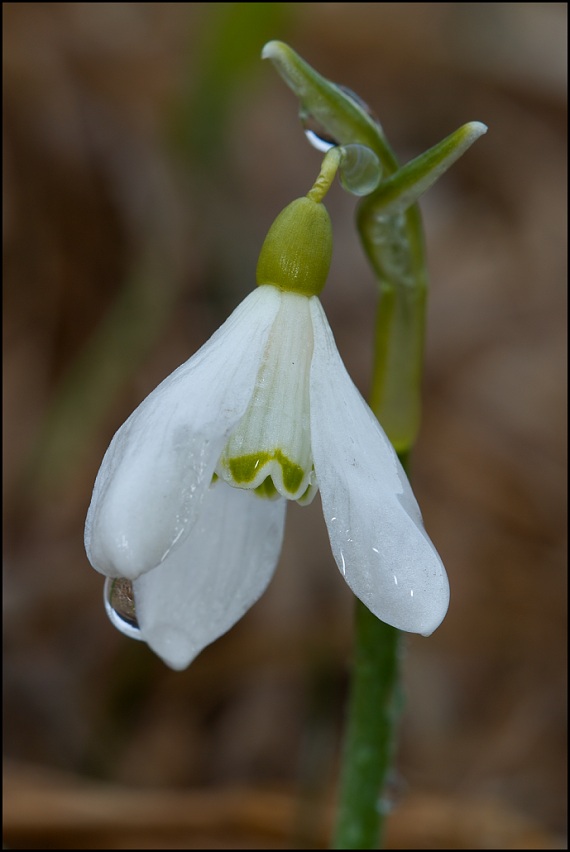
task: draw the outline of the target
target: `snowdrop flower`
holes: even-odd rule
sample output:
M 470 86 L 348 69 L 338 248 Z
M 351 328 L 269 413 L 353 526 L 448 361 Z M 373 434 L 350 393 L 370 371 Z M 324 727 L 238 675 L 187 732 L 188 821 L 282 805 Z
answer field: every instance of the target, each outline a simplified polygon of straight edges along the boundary
M 282 544 L 287 499 L 307 505 L 319 490 L 334 559 L 349 587 L 378 618 L 402 630 L 428 635 L 440 624 L 448 608 L 449 590 L 444 567 L 423 526 L 420 510 L 395 451 L 346 371 L 318 296 L 328 275 L 332 250 L 331 220 L 321 201 L 326 189 L 317 181 L 309 194 L 286 207 L 273 224 L 262 247 L 257 270 L 257 286 L 202 348 L 169 376 L 140 405 L 113 437 L 98 473 L 86 522 L 85 547 L 92 566 L 108 577 L 132 580 L 139 636 L 173 669 L 184 669 L 202 649 L 231 628 L 264 592 L 275 570 Z

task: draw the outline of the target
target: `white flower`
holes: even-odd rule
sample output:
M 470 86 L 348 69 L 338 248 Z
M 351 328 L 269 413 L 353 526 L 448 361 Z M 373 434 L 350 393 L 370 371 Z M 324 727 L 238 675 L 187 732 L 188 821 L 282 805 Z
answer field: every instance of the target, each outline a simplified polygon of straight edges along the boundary
M 333 556 L 348 586 L 378 618 L 400 629 L 428 635 L 440 624 L 448 608 L 449 590 L 444 566 L 424 529 L 419 508 L 394 449 L 345 370 L 318 295 L 331 261 L 317 262 L 309 285 L 298 286 L 298 272 L 282 273 L 291 259 L 288 245 L 285 259 L 271 260 L 263 249 L 258 268 L 258 286 L 201 349 L 166 379 L 141 404 L 114 436 L 97 477 L 86 522 L 85 545 L 91 565 L 109 577 L 132 579 L 140 636 L 171 668 L 184 669 L 202 649 L 232 627 L 263 593 L 273 574 L 281 549 L 287 498 L 307 504 L 319 489 Z M 315 229 L 304 221 L 302 230 L 310 247 L 315 240 Z

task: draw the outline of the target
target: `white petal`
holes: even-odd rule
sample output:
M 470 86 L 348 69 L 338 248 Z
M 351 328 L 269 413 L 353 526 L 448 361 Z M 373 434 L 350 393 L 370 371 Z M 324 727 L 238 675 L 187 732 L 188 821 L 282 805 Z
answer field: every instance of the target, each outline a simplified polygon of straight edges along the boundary
M 141 404 L 116 433 L 106 453 L 96 480 L 85 527 L 85 546 L 90 563 L 105 575 L 132 579 L 158 565 L 174 546 L 181 543 L 195 522 L 202 497 L 209 486 L 217 461 L 229 434 L 244 414 L 251 396 L 265 343 L 280 303 L 280 293 L 275 287 L 258 287 L 236 309 L 224 324 L 197 353 L 162 382 Z
M 199 520 L 182 546 L 172 551 L 160 566 L 134 581 L 133 586 L 137 617 L 143 640 L 173 669 L 183 669 L 208 645 L 232 627 L 264 592 L 273 574 L 280 553 L 284 527 L 286 500 L 263 500 L 250 491 L 234 488 L 219 481 L 208 490 L 203 502 Z
M 391 444 L 350 378 L 341 360 L 328 322 L 318 299 L 313 297 L 311 304 L 314 332 L 314 352 L 311 373 L 311 427 L 313 458 L 333 554 L 346 581 L 356 595 L 378 618 L 399 629 L 429 635 L 443 620 L 449 603 L 449 585 L 444 567 L 424 528 L 420 511 L 404 471 Z

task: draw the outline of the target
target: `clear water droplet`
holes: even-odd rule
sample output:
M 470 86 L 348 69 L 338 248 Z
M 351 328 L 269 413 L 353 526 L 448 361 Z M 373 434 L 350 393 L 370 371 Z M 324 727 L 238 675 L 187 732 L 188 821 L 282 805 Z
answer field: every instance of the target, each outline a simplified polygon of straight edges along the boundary
M 321 152 L 325 152 L 335 145 L 339 145 L 340 141 L 334 138 L 319 120 L 315 118 L 305 106 L 301 105 L 299 112 L 299 117 L 305 131 L 305 135 L 312 146 Z M 374 113 L 365 101 L 348 87 L 341 85 L 336 86 L 346 95 L 368 116 L 380 127 L 380 122 Z
M 373 151 L 366 146 L 358 144 L 350 144 L 342 147 L 343 156 L 340 167 L 340 180 L 346 190 L 358 196 L 368 195 L 378 187 L 382 174 L 382 169 L 379 159 Z
M 125 579 L 107 578 L 104 587 L 104 600 L 106 612 L 112 624 L 121 632 L 130 638 L 142 640 L 141 632 L 137 620 L 132 584 L 130 580 Z
M 304 131 L 307 139 L 313 148 L 321 152 L 326 152 L 336 145 L 336 143 L 331 141 L 324 137 L 319 135 L 313 130 L 305 128 Z
M 298 114 L 305 132 L 306 137 L 310 144 L 316 149 L 324 153 L 339 143 L 333 138 L 319 121 L 306 110 L 302 108 Z
M 388 777 L 381 795 L 377 801 L 377 811 L 383 815 L 387 815 L 392 812 L 402 799 L 407 791 L 408 786 L 406 781 L 399 773 L 391 772 Z
M 357 94 L 349 88 L 343 85 L 338 85 L 338 88 L 359 106 L 375 123 L 380 124 L 375 114 L 365 101 Z

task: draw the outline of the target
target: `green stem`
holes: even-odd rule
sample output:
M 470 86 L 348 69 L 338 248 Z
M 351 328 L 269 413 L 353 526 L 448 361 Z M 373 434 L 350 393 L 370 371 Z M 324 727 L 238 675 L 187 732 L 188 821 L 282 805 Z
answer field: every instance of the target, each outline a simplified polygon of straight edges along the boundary
M 392 761 L 395 744 L 396 725 L 400 710 L 399 663 L 401 639 L 401 632 L 379 620 L 357 598 L 355 614 L 355 640 L 356 646 L 348 713 L 348 723 L 345 742 L 339 806 L 333 845 L 333 849 L 379 849 L 382 841 L 386 811 L 382 796 Z
M 393 760 L 396 743 L 397 726 L 403 701 L 399 675 L 402 646 L 402 632 L 377 619 L 358 598 L 355 604 L 355 647 L 341 775 L 338 811 L 332 849 L 382 849 L 386 817 L 389 810 L 384 792 Z M 408 464 L 408 453 L 402 453 L 399 458 L 406 470 Z
M 299 100 L 302 118 L 316 120 L 324 135 L 339 145 L 365 145 L 373 151 L 382 166 L 383 180 L 359 203 L 356 223 L 363 247 L 380 287 L 370 405 L 405 467 L 420 423 L 422 367 L 427 290 L 426 265 L 418 198 L 487 128 L 479 122 L 470 122 L 401 168 L 378 122 L 348 92 L 320 75 L 287 45 L 274 40 L 265 45 L 261 57 L 270 59 Z M 378 620 L 360 601 L 356 602 L 355 662 L 348 713 L 348 726 L 344 752 L 338 817 L 333 849 L 377 849 L 381 841 L 385 812 L 381 799 L 394 748 L 396 725 L 401 702 L 398 677 L 400 638 L 398 630 Z

